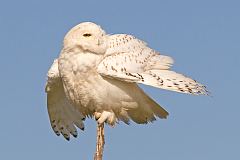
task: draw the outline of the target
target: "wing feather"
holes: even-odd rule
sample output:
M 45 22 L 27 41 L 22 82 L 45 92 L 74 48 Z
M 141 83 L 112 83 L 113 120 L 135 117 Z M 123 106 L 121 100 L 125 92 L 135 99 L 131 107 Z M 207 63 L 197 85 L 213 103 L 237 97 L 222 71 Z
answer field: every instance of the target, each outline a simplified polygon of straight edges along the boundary
M 64 136 L 65 139 L 69 140 L 70 138 L 70 134 L 74 136 L 75 137 L 77 137 L 77 131 L 75 126 L 76 126 L 83 130 L 84 126 L 83 122 L 84 116 L 79 112 L 71 105 L 67 99 L 66 95 L 65 95 L 63 86 L 58 70 L 58 62 L 59 61 L 55 60 L 50 69 L 47 76 L 48 78 L 46 86 L 47 100 L 47 104 L 50 121 L 52 128 L 59 137 L 60 133 Z
M 206 94 L 207 92 L 204 86 L 193 80 L 183 75 L 169 70 L 174 62 L 172 58 L 168 56 L 162 55 L 156 51 L 148 47 L 146 43 L 130 35 L 122 34 L 117 34 L 109 37 L 109 47 L 106 53 L 104 58 L 98 66 L 97 70 L 99 74 L 106 77 L 111 78 L 117 79 L 128 82 L 134 82 L 152 86 L 160 88 L 179 92 L 193 94 Z
M 161 55 L 154 50 L 147 47 L 146 43 L 130 35 L 122 34 L 119 34 L 110 36 L 109 44 L 109 48 L 106 52 L 105 56 L 101 63 L 98 66 L 98 71 L 101 75 L 118 79 L 132 82 L 137 81 L 143 78 L 137 73 L 141 73 L 146 70 L 154 68 L 161 69 L 169 69 L 173 62 L 172 58 L 167 56 Z

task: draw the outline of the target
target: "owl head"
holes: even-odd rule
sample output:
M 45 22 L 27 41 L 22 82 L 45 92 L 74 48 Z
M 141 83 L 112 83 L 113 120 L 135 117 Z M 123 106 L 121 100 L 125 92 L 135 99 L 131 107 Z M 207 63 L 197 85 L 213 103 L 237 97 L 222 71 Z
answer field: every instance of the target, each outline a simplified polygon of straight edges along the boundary
M 88 51 L 93 52 L 97 54 L 103 54 L 106 52 L 107 46 L 107 36 L 104 30 L 99 26 L 94 23 L 90 22 L 83 22 L 72 28 L 66 35 L 64 39 L 64 47 L 79 47 L 84 51 Z

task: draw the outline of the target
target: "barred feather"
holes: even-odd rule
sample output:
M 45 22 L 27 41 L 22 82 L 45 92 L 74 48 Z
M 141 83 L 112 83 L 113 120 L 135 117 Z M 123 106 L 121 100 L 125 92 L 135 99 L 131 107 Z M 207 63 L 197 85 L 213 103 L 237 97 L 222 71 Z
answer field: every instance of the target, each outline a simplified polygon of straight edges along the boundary
M 105 57 L 98 66 L 98 73 L 109 78 L 113 78 L 118 79 L 124 81 L 140 83 L 163 89 L 184 93 L 187 93 L 197 95 L 204 94 L 208 94 L 208 92 L 204 86 L 196 81 L 181 74 L 169 70 L 174 62 L 172 58 L 168 56 L 162 55 L 150 48 L 143 42 L 130 35 L 119 34 L 117 35 L 110 36 L 110 46 L 106 53 Z

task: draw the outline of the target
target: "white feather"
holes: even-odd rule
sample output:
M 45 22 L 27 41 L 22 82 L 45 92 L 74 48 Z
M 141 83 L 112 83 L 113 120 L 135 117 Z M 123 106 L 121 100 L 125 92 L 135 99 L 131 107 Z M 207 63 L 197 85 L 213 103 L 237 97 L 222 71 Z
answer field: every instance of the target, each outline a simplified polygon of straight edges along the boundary
M 71 134 L 75 137 L 77 137 L 77 131 L 74 125 L 78 127 L 83 130 L 84 129 L 84 125 L 82 119 L 84 118 L 82 114 L 77 111 L 68 101 L 64 92 L 63 86 L 58 70 L 58 62 L 59 61 L 55 60 L 50 69 L 48 73 L 48 78 L 46 86 L 47 97 L 47 101 L 48 111 L 52 128 L 57 135 L 60 135 L 60 132 L 68 141 L 70 138 L 70 134 Z
M 141 41 L 130 35 L 114 35 L 110 37 L 110 46 L 106 53 L 105 57 L 98 66 L 98 73 L 105 77 L 118 79 L 123 81 L 140 83 L 160 88 L 183 93 L 196 94 L 208 94 L 204 86 L 189 78 L 173 71 L 168 71 L 174 62 L 172 58 L 168 56 L 161 55 L 157 52 L 147 47 L 145 43 Z
M 184 93 L 197 94 L 206 94 L 207 92 L 204 86 L 189 78 L 180 74 L 170 70 L 174 60 L 168 56 L 162 55 L 158 52 L 148 47 L 146 43 L 130 35 L 124 34 L 106 35 L 100 26 L 90 22 L 86 22 L 78 25 L 68 32 L 64 39 L 63 49 L 58 59 L 59 62 L 55 61 L 48 74 L 48 82 L 46 88 L 48 99 L 48 108 L 49 114 L 53 128 L 57 135 L 61 132 L 68 140 L 70 134 L 75 135 L 76 131 L 75 126 L 82 128 L 84 127 L 82 120 L 83 116 L 95 116 L 99 123 L 106 122 L 113 126 L 118 119 L 128 124 L 130 119 L 137 123 L 143 124 L 154 121 L 156 117 L 163 118 L 167 118 L 168 112 L 142 91 L 136 83 L 140 83 L 160 88 Z

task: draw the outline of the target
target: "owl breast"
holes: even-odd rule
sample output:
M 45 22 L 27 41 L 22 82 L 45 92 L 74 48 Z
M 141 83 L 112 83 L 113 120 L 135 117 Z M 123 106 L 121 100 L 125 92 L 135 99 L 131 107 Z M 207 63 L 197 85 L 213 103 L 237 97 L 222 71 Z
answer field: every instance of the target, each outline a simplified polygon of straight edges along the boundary
M 123 104 L 131 102 L 131 104 L 134 100 L 130 93 L 136 88 L 135 84 L 125 83 L 117 80 L 105 78 L 98 74 L 96 68 L 97 64 L 98 64 L 102 57 L 99 55 L 88 53 L 81 54 L 71 53 L 66 55 L 61 55 L 59 61 L 59 71 L 62 78 L 63 83 L 66 95 L 71 103 L 79 110 L 85 115 L 92 115 L 96 111 L 100 112 L 104 110 L 109 111 L 113 110 L 116 112 L 122 108 Z
M 111 90 L 108 82 L 103 79 L 97 72 L 96 67 L 103 56 L 90 53 L 78 53 L 69 53 L 60 55 L 59 62 L 59 70 L 63 83 L 66 95 L 71 103 L 79 109 L 83 113 L 87 115 L 91 114 L 98 108 L 103 108 L 100 106 L 104 106 L 104 101 L 107 102 L 106 100 L 109 96 L 109 89 Z

